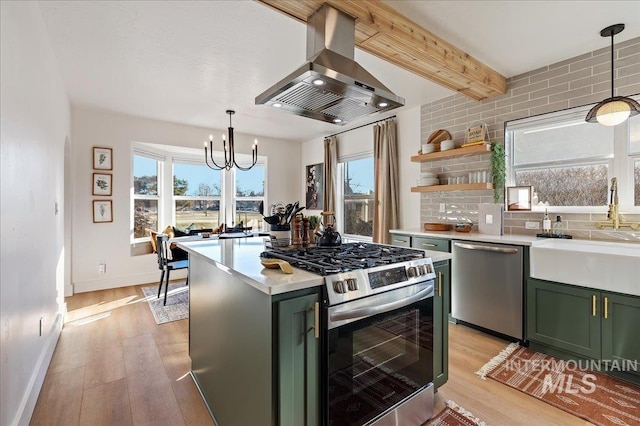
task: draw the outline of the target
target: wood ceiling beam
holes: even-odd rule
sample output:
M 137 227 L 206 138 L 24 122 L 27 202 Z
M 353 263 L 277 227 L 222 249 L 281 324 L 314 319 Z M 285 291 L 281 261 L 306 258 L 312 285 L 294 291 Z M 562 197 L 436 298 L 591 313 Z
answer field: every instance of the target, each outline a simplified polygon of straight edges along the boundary
M 259 1 L 291 17 L 303 22 L 325 2 L 338 9 L 356 18 L 356 46 L 367 52 L 427 79 L 474 99 L 479 100 L 506 93 L 506 79 L 496 71 L 412 21 L 381 1 L 376 0 L 260 0 Z

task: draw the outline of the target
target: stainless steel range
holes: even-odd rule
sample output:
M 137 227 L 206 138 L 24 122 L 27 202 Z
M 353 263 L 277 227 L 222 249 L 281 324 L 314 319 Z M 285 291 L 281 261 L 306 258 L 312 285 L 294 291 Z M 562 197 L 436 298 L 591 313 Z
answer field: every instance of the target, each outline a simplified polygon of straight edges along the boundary
M 299 249 L 275 249 L 263 253 L 263 257 L 273 257 L 286 260 L 296 267 L 325 275 L 325 286 L 323 308 L 323 341 L 322 372 L 323 394 L 322 406 L 323 424 L 331 426 L 390 425 L 420 425 L 433 416 L 433 302 L 435 275 L 432 261 L 420 250 L 367 243 L 349 243 L 333 248 L 318 247 Z

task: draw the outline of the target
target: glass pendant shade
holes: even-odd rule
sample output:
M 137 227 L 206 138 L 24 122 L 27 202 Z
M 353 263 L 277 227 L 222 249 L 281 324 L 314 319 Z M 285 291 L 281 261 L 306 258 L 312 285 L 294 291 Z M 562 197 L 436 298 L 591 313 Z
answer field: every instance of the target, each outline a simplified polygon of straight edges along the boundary
M 623 97 L 613 97 L 604 100 L 592 108 L 589 112 L 586 118 L 586 122 L 597 122 L 606 126 L 614 126 L 623 122 L 631 116 L 637 115 L 640 111 L 640 104 L 631 98 Z
M 624 30 L 625 24 L 616 24 L 605 28 L 599 33 L 603 37 L 611 37 L 611 97 L 600 102 L 591 109 L 584 120 L 591 123 L 599 123 L 605 126 L 614 126 L 623 123 L 628 117 L 637 115 L 640 111 L 640 104 L 633 99 L 622 96 L 614 96 L 614 36 Z

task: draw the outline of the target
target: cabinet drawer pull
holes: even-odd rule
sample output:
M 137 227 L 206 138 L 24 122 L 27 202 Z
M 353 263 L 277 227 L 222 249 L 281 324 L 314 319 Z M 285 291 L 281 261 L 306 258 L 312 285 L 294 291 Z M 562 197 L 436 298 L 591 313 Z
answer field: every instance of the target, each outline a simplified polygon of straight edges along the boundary
M 595 318 L 597 311 L 597 299 L 596 295 L 592 295 L 592 316 L 594 316 Z
M 318 339 L 320 334 L 320 313 L 319 302 L 315 302 L 314 307 L 314 336 L 317 340 Z
M 428 243 L 422 243 L 422 246 L 429 247 L 434 247 L 438 246 L 436 244 Z
M 441 296 L 442 296 L 442 273 L 440 272 L 438 272 L 438 295 Z
M 603 299 L 604 307 L 604 319 L 607 319 L 608 317 L 608 297 L 604 297 Z
M 395 239 L 394 242 L 397 243 L 406 243 L 409 241 L 405 240 Z

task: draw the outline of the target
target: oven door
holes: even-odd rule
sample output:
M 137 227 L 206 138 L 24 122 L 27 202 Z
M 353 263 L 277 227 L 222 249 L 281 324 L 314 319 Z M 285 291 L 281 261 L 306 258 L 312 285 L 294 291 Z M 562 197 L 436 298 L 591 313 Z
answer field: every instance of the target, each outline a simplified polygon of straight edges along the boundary
M 323 400 L 324 423 L 331 426 L 360 426 L 374 421 L 403 401 L 428 385 L 433 381 L 433 294 L 434 282 L 431 280 L 335 306 L 326 309 L 327 335 L 325 347 L 324 367 L 325 393 Z

